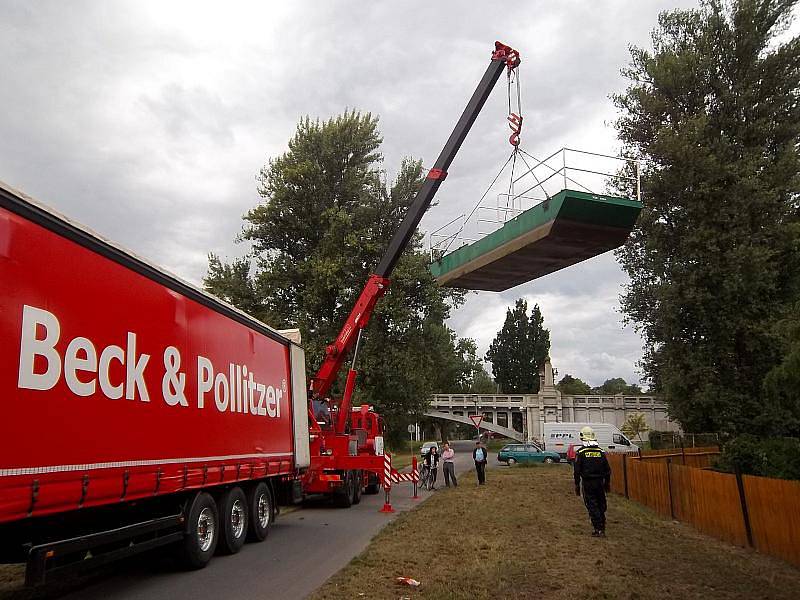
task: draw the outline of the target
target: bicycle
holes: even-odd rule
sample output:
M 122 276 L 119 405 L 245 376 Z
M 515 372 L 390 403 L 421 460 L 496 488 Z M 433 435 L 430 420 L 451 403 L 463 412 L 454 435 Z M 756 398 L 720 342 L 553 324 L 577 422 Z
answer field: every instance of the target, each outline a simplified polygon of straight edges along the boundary
M 430 469 L 427 465 L 423 464 L 419 472 L 419 480 L 418 485 L 420 489 L 429 489 L 430 481 L 431 477 Z

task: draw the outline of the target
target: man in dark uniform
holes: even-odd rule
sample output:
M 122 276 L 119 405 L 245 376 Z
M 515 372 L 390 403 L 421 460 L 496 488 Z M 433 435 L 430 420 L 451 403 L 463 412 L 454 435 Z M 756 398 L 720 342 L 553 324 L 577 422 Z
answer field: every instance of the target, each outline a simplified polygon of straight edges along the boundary
M 598 445 L 596 435 L 592 428 L 587 426 L 581 429 L 580 438 L 583 444 L 576 452 L 576 458 L 574 464 L 574 474 L 575 492 L 579 497 L 581 493 L 581 481 L 583 481 L 583 496 L 594 530 L 592 534 L 595 537 L 604 537 L 606 521 L 605 514 L 607 506 L 605 492 L 610 491 L 611 470 L 604 452 Z

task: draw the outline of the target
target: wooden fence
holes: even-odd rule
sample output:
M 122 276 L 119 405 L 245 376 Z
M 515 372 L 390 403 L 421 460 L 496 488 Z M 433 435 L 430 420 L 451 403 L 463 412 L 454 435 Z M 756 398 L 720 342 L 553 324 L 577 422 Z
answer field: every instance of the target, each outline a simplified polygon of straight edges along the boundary
M 644 452 L 641 457 L 635 454 L 607 454 L 612 470 L 612 491 L 645 505 L 666 517 L 689 523 L 702 532 L 734 544 L 751 547 L 800 566 L 800 482 L 716 472 L 707 469 L 718 450 L 691 448 L 682 452 L 673 450 Z

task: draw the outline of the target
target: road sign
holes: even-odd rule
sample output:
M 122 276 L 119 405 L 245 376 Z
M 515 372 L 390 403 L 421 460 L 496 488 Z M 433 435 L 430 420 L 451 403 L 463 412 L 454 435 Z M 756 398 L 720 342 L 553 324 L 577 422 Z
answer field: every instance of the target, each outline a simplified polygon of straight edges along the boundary
M 483 415 L 470 415 L 469 419 L 470 418 L 476 427 L 478 430 L 483 419 Z
M 409 424 L 407 428 L 408 433 L 413 433 L 415 430 L 415 425 L 413 424 Z

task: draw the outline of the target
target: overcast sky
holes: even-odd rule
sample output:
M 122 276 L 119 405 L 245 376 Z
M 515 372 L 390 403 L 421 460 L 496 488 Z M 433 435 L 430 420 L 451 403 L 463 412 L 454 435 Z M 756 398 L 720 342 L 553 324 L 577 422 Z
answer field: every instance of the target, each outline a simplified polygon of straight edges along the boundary
M 619 147 L 611 123 L 616 113 L 607 95 L 625 88 L 618 70 L 628 62 L 628 44 L 647 45 L 659 11 L 697 3 L 677 0 L 480 2 L 201 2 L 151 1 L 39 2 L 4 0 L 0 3 L 0 72 L 3 76 L 0 112 L 0 178 L 158 264 L 197 284 L 202 280 L 210 251 L 231 259 L 248 251 L 234 240 L 242 225 L 241 216 L 259 201 L 254 176 L 268 159 L 285 151 L 298 119 L 306 114 L 326 118 L 352 108 L 380 115 L 386 170 L 393 174 L 405 155 L 432 164 L 486 66 L 497 38 L 520 50 L 523 60 L 520 71 L 525 122 L 521 146 L 540 157 L 565 145 L 613 155 Z M 635 382 L 642 344 L 636 332 L 621 325 L 618 297 L 626 278 L 611 253 L 500 294 L 474 293 L 450 320 L 459 335 L 473 337 L 482 353 L 504 321 L 505 309 L 520 296 L 540 305 L 551 333 L 553 366 L 596 385 L 616 375 Z M 422 226 L 427 231 L 472 208 L 509 154 L 505 82 L 501 80 L 463 147 Z

